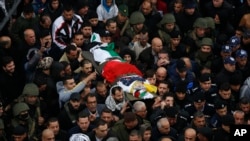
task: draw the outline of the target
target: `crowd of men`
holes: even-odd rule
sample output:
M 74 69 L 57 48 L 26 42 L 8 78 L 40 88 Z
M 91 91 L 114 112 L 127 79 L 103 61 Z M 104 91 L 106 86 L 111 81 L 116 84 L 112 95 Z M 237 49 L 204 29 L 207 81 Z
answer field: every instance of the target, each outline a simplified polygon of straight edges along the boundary
M 250 0 L 69 0 L 22 0 L 8 22 L 0 32 L 0 59 L 1 63 L 0 82 L 0 140 L 7 141 L 137 141 L 230 141 L 230 125 L 250 125 L 250 64 L 248 60 L 250 51 Z M 128 63 L 138 69 L 146 83 L 153 87 L 157 88 L 157 92 L 153 93 L 154 97 L 149 99 L 131 98 L 132 94 L 125 92 L 121 86 L 116 85 L 116 80 L 125 75 L 116 75 L 115 80 L 111 83 L 104 78 L 102 69 L 106 60 L 96 61 L 92 55 L 92 47 L 98 47 L 112 54 L 118 54 L 119 61 Z M 0 5 L 0 21 L 7 16 L 9 10 L 15 2 L 11 0 L 1 0 Z M 117 68 L 112 72 L 120 72 L 121 68 Z M 133 71 L 126 74 L 133 75 Z M 104 53 L 98 56 L 103 57 Z M 104 44 L 110 47 L 102 46 Z

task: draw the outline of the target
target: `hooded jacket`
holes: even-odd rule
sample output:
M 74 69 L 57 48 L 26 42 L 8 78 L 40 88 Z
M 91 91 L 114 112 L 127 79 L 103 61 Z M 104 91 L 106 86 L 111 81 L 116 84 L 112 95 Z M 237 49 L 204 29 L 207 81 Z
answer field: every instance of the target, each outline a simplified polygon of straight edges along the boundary
M 99 21 L 103 21 L 114 17 L 118 15 L 118 8 L 116 4 L 115 5 L 115 0 L 112 0 L 113 4 L 110 7 L 106 5 L 106 0 L 101 0 L 101 4 L 97 7 L 97 11 L 96 9 L 98 15 L 98 19 Z

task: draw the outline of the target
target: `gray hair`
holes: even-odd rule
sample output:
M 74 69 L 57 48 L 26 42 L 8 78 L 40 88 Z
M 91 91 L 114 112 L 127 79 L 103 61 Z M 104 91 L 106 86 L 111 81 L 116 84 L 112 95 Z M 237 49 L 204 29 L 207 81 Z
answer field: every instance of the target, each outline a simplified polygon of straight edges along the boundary
M 139 111 L 140 111 L 142 107 L 146 107 L 145 103 L 142 101 L 137 101 L 133 104 L 133 108 L 134 112 Z

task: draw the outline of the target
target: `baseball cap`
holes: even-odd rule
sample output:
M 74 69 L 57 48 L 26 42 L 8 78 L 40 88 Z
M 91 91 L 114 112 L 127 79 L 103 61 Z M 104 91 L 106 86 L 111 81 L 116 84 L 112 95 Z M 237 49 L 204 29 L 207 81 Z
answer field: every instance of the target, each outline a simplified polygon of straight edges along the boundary
M 181 59 L 179 59 L 176 63 L 176 67 L 179 72 L 183 72 L 187 70 L 187 68 L 185 62 Z
M 232 52 L 232 48 L 228 45 L 223 45 L 221 49 L 222 52 L 228 53 Z
M 201 42 L 201 46 L 205 45 L 209 46 L 213 46 L 213 42 L 211 38 L 205 38 L 207 37 L 203 38 Z
M 230 56 L 231 57 L 226 57 L 224 60 L 224 64 L 228 64 L 235 65 L 236 62 L 234 58 Z
M 128 15 L 128 6 L 124 4 L 123 4 L 118 7 L 119 11 L 122 15 L 127 17 Z
M 201 75 L 199 79 L 200 82 L 204 82 L 212 80 L 211 79 L 211 74 L 209 73 L 205 73 L 201 74 Z
M 229 40 L 229 45 L 232 47 L 236 47 L 234 46 L 240 45 L 241 42 L 239 37 L 235 36 L 232 36 Z
M 178 112 L 176 108 L 174 107 L 167 107 L 169 108 L 165 108 L 164 110 L 166 114 L 167 117 L 174 118 L 177 116 Z
M 169 33 L 169 34 L 171 38 L 181 38 L 181 34 L 180 31 L 176 30 L 173 31 Z
M 215 109 L 222 109 L 226 107 L 227 106 L 225 102 L 221 101 L 216 101 L 214 105 Z
M 81 100 L 79 99 L 81 98 L 79 93 L 72 93 L 70 97 L 70 100 L 77 101 Z
M 198 93 L 195 93 L 193 98 L 194 102 L 195 102 L 199 103 L 204 101 L 205 99 L 205 94 L 201 92 L 196 92 Z
M 101 37 L 107 37 L 111 36 L 111 33 L 107 30 L 101 30 L 99 34 Z
M 249 56 L 248 55 L 246 51 L 242 49 L 238 50 L 236 52 L 236 57 L 244 58 Z

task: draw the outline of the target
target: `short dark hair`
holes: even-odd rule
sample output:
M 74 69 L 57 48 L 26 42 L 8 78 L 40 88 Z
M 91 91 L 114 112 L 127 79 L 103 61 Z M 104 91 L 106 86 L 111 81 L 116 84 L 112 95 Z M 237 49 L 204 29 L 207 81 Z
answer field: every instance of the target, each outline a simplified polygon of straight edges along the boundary
M 120 91 L 123 89 L 119 86 L 118 85 L 111 87 L 111 89 L 110 90 L 112 95 L 115 95 L 115 93 L 117 90 Z
M 74 51 L 78 49 L 77 48 L 75 45 L 69 45 L 67 47 L 66 45 L 65 51 L 67 55 L 68 53 L 69 55 L 70 51 Z
M 114 114 L 111 112 L 113 111 L 106 107 L 102 110 L 101 114 L 104 113 L 109 113 Z
M 153 69 L 150 69 L 146 70 L 146 71 L 144 75 L 144 78 L 153 77 L 155 74 L 155 70 Z
M 73 76 L 65 75 L 67 76 L 63 77 L 63 84 L 66 84 L 67 80 L 72 79 L 74 79 Z
M 110 26 L 111 23 L 115 23 L 117 22 L 113 19 L 109 19 L 107 20 L 105 25 L 108 26 Z
M 97 129 L 100 125 L 101 126 L 108 124 L 107 122 L 99 118 L 98 118 L 96 122 L 95 121 L 95 126 Z
M 84 21 L 81 26 L 81 29 L 85 27 L 91 27 L 92 29 L 91 23 L 88 21 Z
M 49 123 L 55 122 L 59 122 L 58 118 L 56 117 L 50 117 L 47 122 L 46 127 L 47 127 L 51 124 Z
M 3 57 L 2 58 L 2 66 L 4 66 L 5 68 L 5 66 L 15 60 L 10 56 L 5 56 Z
M 230 84 L 231 83 L 225 82 L 221 84 L 219 88 L 219 90 L 222 90 L 227 91 L 231 89 Z
M 124 115 L 124 122 L 129 122 L 137 120 L 137 117 L 135 113 L 131 112 L 125 112 Z
M 89 114 L 85 112 L 82 111 L 78 113 L 77 117 L 77 121 L 79 121 L 80 118 L 89 118 Z
M 63 5 L 63 11 L 69 11 L 73 10 L 73 6 L 70 4 L 65 4 L 67 5 Z
M 34 11 L 32 4 L 26 4 L 28 5 L 24 5 L 23 9 L 23 13 L 28 14 L 29 13 L 33 13 Z
M 83 59 L 80 63 L 81 68 L 82 67 L 86 64 L 92 63 L 91 64 L 93 63 L 91 61 L 87 59 Z
M 95 97 L 96 99 L 96 95 L 94 93 L 91 93 L 87 94 L 84 100 L 86 101 L 84 102 L 88 102 L 88 98 L 91 97 Z

